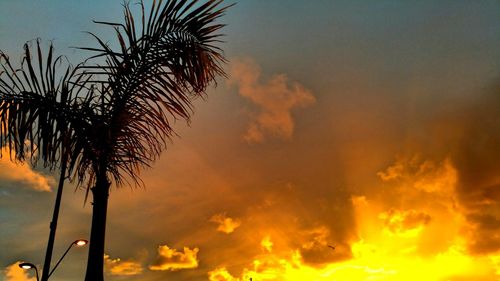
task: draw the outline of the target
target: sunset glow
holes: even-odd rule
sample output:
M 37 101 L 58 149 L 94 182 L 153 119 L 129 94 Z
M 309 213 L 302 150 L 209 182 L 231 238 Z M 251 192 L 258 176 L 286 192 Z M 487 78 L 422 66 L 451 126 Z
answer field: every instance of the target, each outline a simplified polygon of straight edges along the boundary
M 427 280 L 488 280 L 499 273 L 498 255 L 473 256 L 467 249 L 468 233 L 472 227 L 465 219 L 456 200 L 455 190 L 457 182 L 457 172 L 448 159 L 438 164 L 428 161 L 422 161 L 418 167 L 407 167 L 420 163 L 414 158 L 406 164 L 400 161 L 377 175 L 384 181 L 400 180 L 394 186 L 402 195 L 403 200 L 414 201 L 405 205 L 414 208 L 407 210 L 397 210 L 384 203 L 383 197 L 368 198 L 364 196 L 352 196 L 352 200 L 358 229 L 358 237 L 351 242 L 352 257 L 346 260 L 314 267 L 304 263 L 299 249 L 285 249 L 277 254 L 272 248 L 273 241 L 268 235 L 261 240 L 262 252 L 254 258 L 250 267 L 244 269 L 240 275 L 232 275 L 226 267 L 219 267 L 209 272 L 209 280 L 227 281 L 252 280 L 285 280 L 289 281 L 310 280 L 334 280 L 347 281 L 370 280 L 422 280 L 423 276 Z M 326 242 L 321 235 L 302 245 L 300 249 L 309 248 L 311 244 L 317 243 L 326 249 Z M 413 175 L 407 171 L 416 168 Z M 274 228 L 270 225 L 262 228 Z M 272 238 L 279 240 L 279 236 Z
M 107 281 L 458 281 L 500 281 L 500 1 L 470 1 L 333 1 L 274 0 L 270 1 L 223 1 L 220 6 L 234 4 L 215 22 L 222 24 L 220 42 L 211 42 L 228 60 L 220 65 L 227 76 L 218 75 L 205 93 L 193 100 L 190 122 L 150 106 L 160 116 L 166 116 L 173 130 L 171 138 L 166 137 L 165 150 L 147 167 L 142 167 L 119 186 L 113 180 L 107 202 L 104 276 Z M 93 21 L 117 22 L 123 18 L 122 1 L 108 0 L 0 1 L 0 66 L 5 65 L 8 57 L 14 68 L 19 65 L 26 40 L 33 49 L 39 37 L 44 55 L 52 41 L 55 55 L 63 55 L 60 64 L 77 63 L 94 53 L 72 47 L 96 47 L 96 41 L 83 30 L 96 34 L 113 49 L 121 49 L 113 27 L 102 27 Z M 53 172 L 40 161 L 37 166 L 12 160 L 10 146 L 2 144 L 0 163 L 0 281 L 35 281 L 35 269 L 18 267 L 24 261 L 34 264 L 41 275 L 59 176 L 59 165 Z M 84 281 L 87 257 L 92 244 L 90 228 L 95 200 L 91 189 L 65 181 L 51 265 L 71 246 L 50 281 Z M 118 154 L 105 154 L 110 164 L 137 152 L 132 141 Z M 148 115 L 143 110 L 111 119 L 119 124 Z M 129 1 L 140 34 L 141 6 Z M 132 134 L 112 129 L 107 136 Z M 154 1 L 144 0 L 146 12 Z M 141 64 L 118 63 L 118 68 Z M 91 128 L 81 138 L 85 144 Z M 0 78 L 9 72 L 0 67 Z M 155 103 L 147 99 L 139 104 Z M 158 81 L 150 83 L 153 90 Z

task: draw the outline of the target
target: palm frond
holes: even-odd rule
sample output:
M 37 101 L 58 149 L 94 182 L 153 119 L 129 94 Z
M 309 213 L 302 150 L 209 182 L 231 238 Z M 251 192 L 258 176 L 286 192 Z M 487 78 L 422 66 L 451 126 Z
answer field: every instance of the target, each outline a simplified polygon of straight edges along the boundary
M 93 34 L 99 46 L 95 48 L 81 48 L 95 53 L 89 60 L 104 59 L 104 63 L 80 65 L 73 68 L 60 57 L 55 57 L 51 45 L 45 60 L 38 40 L 35 49 L 25 45 L 23 58 L 20 68 L 14 68 L 6 55 L 0 52 L 0 146 L 8 146 L 18 160 L 24 161 L 28 157 L 35 165 L 41 158 L 45 166 L 53 169 L 62 161 L 67 161 L 69 175 L 81 185 L 86 182 L 88 187 L 93 186 L 98 175 L 104 173 L 119 184 L 130 179 L 136 184 L 141 184 L 138 174 L 141 167 L 148 166 L 157 158 L 175 132 L 172 127 L 174 121 L 181 119 L 189 122 L 192 112 L 192 103 L 195 98 L 203 95 L 208 85 L 215 81 L 216 75 L 225 75 L 222 66 L 225 61 L 222 51 L 217 45 L 222 35 L 218 32 L 224 25 L 215 22 L 229 7 L 220 7 L 223 0 L 192 1 L 180 0 L 160 1 L 154 3 L 148 14 L 140 1 L 141 17 L 139 23 L 135 20 L 128 5 L 124 8 L 124 23 L 97 22 L 114 28 L 119 48 L 115 51 L 101 39 Z
M 96 22 L 115 28 L 119 50 L 114 50 L 97 36 L 92 35 L 96 38 L 99 48 L 82 48 L 96 53 L 93 57 L 104 58 L 106 63 L 102 66 L 83 67 L 87 74 L 94 75 L 104 84 L 103 93 L 103 121 L 108 130 L 104 140 L 97 144 L 98 150 L 106 153 L 109 165 L 108 170 L 117 183 L 123 180 L 122 174 L 129 175 L 132 180 L 138 179 L 137 174 L 140 166 L 149 166 L 165 147 L 169 138 L 173 135 L 172 122 L 179 119 L 190 120 L 193 99 L 203 94 L 209 84 L 215 81 L 216 75 L 225 75 L 221 65 L 225 62 L 222 51 L 217 45 L 221 36 L 218 32 L 224 25 L 214 22 L 222 15 L 228 7 L 221 7 L 222 0 L 195 1 L 171 0 L 164 3 L 162 1 L 154 2 L 148 16 L 141 1 L 141 18 L 139 22 L 135 20 L 128 5 L 124 8 L 124 23 Z
M 0 146 L 7 146 L 17 160 L 23 161 L 27 158 L 35 165 L 40 158 L 46 167 L 53 169 L 60 163 L 62 155 L 66 153 L 68 148 L 64 143 L 68 138 L 75 134 L 73 130 L 76 126 L 71 122 L 86 120 L 82 114 L 86 103 L 88 112 L 93 103 L 79 97 L 80 92 L 85 89 L 84 85 L 89 79 L 85 75 L 77 74 L 76 69 L 64 61 L 64 57 L 54 57 L 52 44 L 49 48 L 46 61 L 43 57 L 40 42 L 36 41 L 36 48 L 31 48 L 28 44 L 24 44 L 24 53 L 20 67 L 15 69 L 7 55 L 0 53 L 0 67 L 2 71 L 0 75 Z M 59 65 L 65 64 L 62 72 L 58 72 Z M 33 49 L 34 49 L 37 57 L 33 58 Z

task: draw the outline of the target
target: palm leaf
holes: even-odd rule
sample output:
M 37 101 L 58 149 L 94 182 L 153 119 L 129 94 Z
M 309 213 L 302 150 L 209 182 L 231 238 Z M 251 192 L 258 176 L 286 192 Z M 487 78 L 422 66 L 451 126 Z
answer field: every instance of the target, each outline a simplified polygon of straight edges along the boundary
M 88 92 L 83 85 L 90 80 L 85 74 L 77 74 L 76 69 L 67 63 L 61 72 L 57 72 L 58 66 L 64 63 L 64 57 L 54 57 L 52 44 L 47 53 L 47 59 L 43 60 L 42 49 L 38 40 L 35 47 L 36 56 L 34 61 L 32 49 L 28 44 L 24 44 L 24 52 L 21 65 L 18 69 L 14 68 L 8 56 L 0 52 L 0 113 L 0 146 L 7 146 L 12 156 L 23 162 L 27 157 L 35 166 L 40 158 L 45 166 L 54 169 L 60 163 L 62 154 L 69 153 L 70 146 L 65 146 L 64 142 L 75 135 L 75 129 L 82 125 L 80 120 L 86 120 L 84 115 L 93 114 L 93 105 L 88 94 L 86 99 L 79 98 L 79 94 L 83 91 Z
M 215 23 L 228 7 L 220 7 L 221 1 L 210 0 L 200 4 L 200 1 L 171 0 L 164 4 L 160 1 L 154 3 L 147 17 L 142 1 L 140 23 L 136 22 L 128 5 L 124 8 L 124 23 L 96 22 L 115 28 L 118 50 L 114 50 L 98 37 L 94 35 L 99 46 L 95 48 L 81 48 L 94 52 L 93 58 L 104 58 L 105 62 L 102 66 L 82 66 L 86 74 L 93 75 L 103 83 L 103 123 L 108 131 L 102 135 L 108 139 L 101 140 L 95 145 L 101 156 L 107 157 L 107 169 L 115 181 L 120 184 L 125 174 L 135 181 L 140 167 L 150 165 L 165 147 L 174 132 L 172 128 L 172 122 L 178 119 L 190 120 L 193 99 L 203 94 L 206 88 L 219 75 L 225 75 L 221 66 L 225 61 L 221 49 L 216 46 L 221 36 L 218 32 L 224 25 Z M 93 173 L 81 169 L 80 174 Z

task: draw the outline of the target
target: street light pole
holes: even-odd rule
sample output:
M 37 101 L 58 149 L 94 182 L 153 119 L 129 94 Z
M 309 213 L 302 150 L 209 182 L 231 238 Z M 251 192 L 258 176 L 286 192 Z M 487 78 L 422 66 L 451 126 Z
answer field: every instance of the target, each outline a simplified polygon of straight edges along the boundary
M 44 261 L 42 273 L 42 281 L 47 281 L 50 274 L 49 271 L 50 271 L 51 261 L 55 238 L 60 207 L 62 195 L 64 184 L 65 178 L 66 180 L 67 163 L 69 155 L 68 154 L 67 147 L 69 139 L 69 132 L 64 132 L 62 143 L 61 152 L 61 159 L 60 174 L 57 191 L 52 220 L 50 223 L 50 229 L 45 258 Z M 65 127 L 64 121 L 61 128 Z
M 67 249 L 58 261 L 52 270 L 48 273 L 47 278 L 48 279 L 52 274 L 58 266 L 69 251 L 74 245 L 81 246 L 88 244 L 88 242 L 87 240 L 79 239 L 80 240 L 75 240 L 75 241 L 71 243 Z
M 72 242 L 53 268 L 48 274 L 44 276 L 41 277 L 46 279 L 44 280 L 48 280 L 48 279 L 52 274 L 72 247 L 75 245 L 80 247 L 85 245 L 88 244 L 88 241 L 83 239 L 79 239 Z M 28 262 L 24 262 L 19 264 L 19 267 L 23 269 L 34 269 L 36 273 L 37 281 L 39 281 L 38 269 L 37 268 L 34 264 Z
M 46 253 L 43 266 L 42 275 L 42 281 L 47 281 L 50 274 L 49 272 L 54 244 L 58 218 L 63 189 L 66 172 L 67 163 L 66 153 L 63 153 L 62 156 L 60 176 L 58 186 L 53 214 L 52 220 L 50 224 L 50 228 L 49 239 L 47 245 Z

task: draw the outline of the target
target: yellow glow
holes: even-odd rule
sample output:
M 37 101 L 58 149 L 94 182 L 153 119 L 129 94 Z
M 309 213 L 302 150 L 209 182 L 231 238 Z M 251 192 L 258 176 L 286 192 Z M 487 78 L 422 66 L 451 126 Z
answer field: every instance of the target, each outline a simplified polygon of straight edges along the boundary
M 384 249 L 372 244 L 367 244 L 362 241 L 354 244 L 353 249 L 355 256 L 352 260 L 331 264 L 323 268 L 315 268 L 302 263 L 300 255 L 297 251 L 286 257 L 281 257 L 271 254 L 262 256 L 255 260 L 252 269 L 245 269 L 240 278 L 236 278 L 228 272 L 226 268 L 219 268 L 209 273 L 209 280 L 228 281 L 242 281 L 251 279 L 264 281 L 269 280 L 301 281 L 305 280 L 328 281 L 357 281 L 372 280 L 389 281 L 393 280 L 418 281 L 423 280 L 436 281 L 453 280 L 453 276 L 469 277 L 461 280 L 476 280 L 484 276 L 493 276 L 492 268 L 496 267 L 498 277 L 498 265 L 494 265 L 487 257 L 471 257 L 466 254 L 460 240 L 447 251 L 430 258 L 425 258 L 402 254 L 390 256 Z
M 319 228 L 312 230 L 314 239 L 304 243 L 298 248 L 285 251 L 277 246 L 275 250 L 272 245 L 282 245 L 285 241 L 283 237 L 276 235 L 264 237 L 261 241 L 262 253 L 254 258 L 250 266 L 237 275 L 231 272 L 225 267 L 219 267 L 208 273 L 211 281 L 244 281 L 248 280 L 261 281 L 271 280 L 294 281 L 312 280 L 317 281 L 400 281 L 495 280 L 500 280 L 500 253 L 495 255 L 473 256 L 467 252 L 467 231 L 468 223 L 456 205 L 454 189 L 457 182 L 457 173 L 450 161 L 446 160 L 440 163 L 425 161 L 420 163 L 412 162 L 414 173 L 407 173 L 405 163 L 398 163 L 379 175 L 383 181 L 387 183 L 397 179 L 396 187 L 409 200 L 397 208 L 389 204 L 382 198 L 369 198 L 365 196 L 356 196 L 352 198 L 357 226 L 358 239 L 350 243 L 352 258 L 344 261 L 334 262 L 316 267 L 305 263 L 300 251 L 327 245 L 328 229 Z
M 267 236 L 263 238 L 261 242 L 261 246 L 268 252 L 271 252 L 273 247 L 274 243 L 271 241 L 270 236 Z

